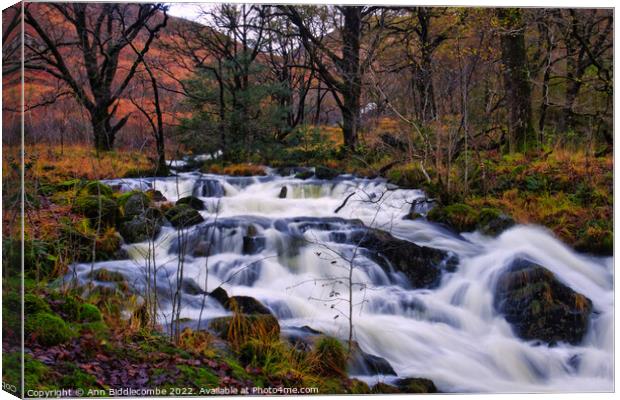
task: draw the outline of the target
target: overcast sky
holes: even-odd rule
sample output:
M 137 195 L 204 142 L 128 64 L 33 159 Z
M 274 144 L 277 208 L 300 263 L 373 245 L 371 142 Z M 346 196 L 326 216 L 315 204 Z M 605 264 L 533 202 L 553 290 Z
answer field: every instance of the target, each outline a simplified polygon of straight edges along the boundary
M 170 3 L 169 14 L 174 16 L 192 20 L 196 19 L 199 12 L 198 11 L 200 6 L 205 6 L 205 3 L 200 4 L 198 3 Z

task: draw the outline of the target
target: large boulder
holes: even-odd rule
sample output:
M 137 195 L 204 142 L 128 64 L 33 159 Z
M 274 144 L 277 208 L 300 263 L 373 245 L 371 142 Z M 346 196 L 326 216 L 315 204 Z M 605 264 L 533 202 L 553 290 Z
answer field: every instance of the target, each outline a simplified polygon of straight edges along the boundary
M 168 210 L 165 215 L 165 216 L 169 221 L 175 228 L 184 228 L 198 224 L 204 221 L 204 219 L 199 212 L 192 208 L 188 205 L 184 204 L 179 204 L 181 205 L 176 205 Z
M 123 216 L 127 219 L 130 219 L 136 216 L 143 214 L 149 206 L 150 202 L 149 198 L 146 194 L 142 192 L 137 191 L 135 192 L 129 192 L 120 196 L 118 200 L 119 204 L 122 208 L 123 212 Z
M 425 378 L 403 378 L 405 379 L 400 379 L 395 382 L 396 386 L 400 389 L 401 393 L 437 393 L 438 391 L 433 381 Z
M 118 206 L 115 200 L 109 197 L 101 195 L 83 195 L 76 198 L 72 208 L 72 211 L 83 215 L 95 223 L 100 219 L 103 225 L 114 225 L 118 217 Z
M 368 250 L 367 254 L 387 271 L 392 267 L 406 276 L 414 288 L 428 288 L 435 287 L 439 282 L 443 271 L 453 271 L 458 263 L 457 257 L 441 250 L 420 246 L 408 241 L 397 238 L 387 232 L 376 229 L 361 229 L 352 233 L 349 238 L 350 242 Z
M 393 368 L 387 360 L 381 357 L 364 352 L 357 342 L 353 342 L 352 345 L 351 353 L 348 359 L 347 371 L 351 375 L 397 375 Z
M 187 196 L 182 198 L 181 198 L 176 202 L 176 206 L 177 205 L 185 204 L 196 210 L 204 210 L 205 206 L 203 201 L 194 196 Z
M 228 296 L 228 294 L 223 288 L 219 287 L 208 294 L 214 298 L 228 310 L 232 311 L 235 306 L 237 311 L 243 314 L 254 315 L 272 315 L 271 311 L 258 300 L 249 296 Z M 235 305 L 233 308 L 233 301 Z
M 511 325 L 518 336 L 527 340 L 539 340 L 553 344 L 557 342 L 567 342 L 571 344 L 578 344 L 586 334 L 592 309 L 592 302 L 582 294 L 576 292 L 556 279 L 553 273 L 543 267 L 524 259 L 517 259 L 499 276 L 495 290 L 494 305 L 497 311 L 504 316 Z
M 319 166 L 315 168 L 315 177 L 318 179 L 330 180 L 335 178 L 340 175 L 340 172 L 336 170 L 323 166 Z
M 119 224 L 119 231 L 121 235 L 127 243 L 136 243 L 155 239 L 160 232 L 162 226 L 163 216 L 158 209 L 148 208 L 142 212 L 142 213 L 126 219 Z

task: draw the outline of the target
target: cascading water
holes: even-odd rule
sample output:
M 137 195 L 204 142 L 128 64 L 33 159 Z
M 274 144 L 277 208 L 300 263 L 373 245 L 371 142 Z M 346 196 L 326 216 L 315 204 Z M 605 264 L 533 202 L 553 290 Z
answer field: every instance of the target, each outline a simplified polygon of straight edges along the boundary
M 386 358 L 400 377 L 425 377 L 433 380 L 441 391 L 452 392 L 612 391 L 613 387 L 613 264 L 611 258 L 596 258 L 575 253 L 542 228 L 531 226 L 517 226 L 492 239 L 475 232 L 458 235 L 423 220 L 404 220 L 414 201 L 425 196 L 421 191 L 397 189 L 379 178 L 373 180 L 342 176 L 332 180 L 304 180 L 270 174 L 264 177 L 239 178 L 197 173 L 181 173 L 171 178 L 113 180 L 105 182 L 122 190 L 156 188 L 170 201 L 191 195 L 199 196 L 206 206 L 202 214 L 206 221 L 187 230 L 188 254 L 185 258 L 184 277 L 208 292 L 222 284 L 229 294 L 251 296 L 259 300 L 277 316 L 283 331 L 305 326 L 344 339 L 348 338 L 348 323 L 343 315 L 344 304 L 330 301 L 334 292 L 347 292 L 347 284 L 338 283 L 347 272 L 346 259 L 355 249 L 342 238 L 364 225 L 390 232 L 397 238 L 458 255 L 459 262 L 454 272 L 444 272 L 438 285 L 430 289 L 412 289 L 403 274 L 382 267 L 362 252 L 355 259 L 353 302 L 354 338 L 365 352 Z M 553 345 L 518 338 L 509 324 L 494 308 L 493 296 L 498 275 L 517 257 L 524 257 L 546 267 L 563 283 L 592 300 L 594 310 L 586 336 L 578 346 L 561 343 Z M 155 243 L 160 291 L 165 293 L 176 272 L 178 256 L 175 228 L 163 227 Z M 145 282 L 141 254 L 147 243 L 125 245 L 132 260 L 97 262 L 94 267 L 123 272 L 139 291 Z M 181 318 L 198 319 L 203 298 L 202 294 L 185 294 Z M 230 313 L 208 296 L 202 319 L 209 319 Z M 91 265 L 74 265 L 74 273 L 82 277 L 90 271 Z M 365 376 L 369 382 L 394 380 L 393 376 Z M 211 242 L 210 255 L 207 260 L 201 246 L 207 241 Z M 163 303 L 162 314 L 170 313 L 170 304 Z M 286 187 L 286 197 L 281 199 L 282 187 Z M 207 288 L 203 287 L 208 268 Z

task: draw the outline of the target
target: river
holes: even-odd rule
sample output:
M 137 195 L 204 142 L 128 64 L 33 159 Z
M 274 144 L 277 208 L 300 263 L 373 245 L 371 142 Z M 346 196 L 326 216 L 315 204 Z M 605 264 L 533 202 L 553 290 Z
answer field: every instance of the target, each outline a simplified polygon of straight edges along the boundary
M 333 301 L 333 297 L 348 297 L 346 257 L 352 246 L 334 240 L 337 234 L 345 234 L 353 228 L 346 220 L 360 220 L 367 226 L 391 232 L 396 237 L 458 256 L 458 264 L 454 272 L 444 272 L 438 285 L 431 289 L 412 289 L 403 274 L 383 268 L 362 254 L 356 256 L 353 274 L 353 337 L 365 352 L 386 358 L 400 377 L 425 377 L 433 380 L 441 392 L 560 392 L 613 390 L 613 262 L 611 257 L 602 258 L 575 253 L 542 227 L 517 225 L 494 239 L 475 232 L 456 234 L 424 220 L 405 220 L 414 199 L 424 197 L 423 191 L 394 188 L 381 179 L 362 179 L 344 175 L 332 180 L 300 179 L 278 175 L 271 171 L 266 177 L 235 177 L 187 172 L 171 178 L 106 180 L 124 190 L 156 188 L 170 201 L 193 194 L 205 202 L 206 210 L 200 212 L 206 221 L 187 230 L 190 246 L 197 246 L 200 240 L 212 240 L 214 250 L 209 259 L 190 249 L 185 259 L 185 276 L 208 291 L 222 284 L 230 295 L 247 295 L 258 299 L 276 315 L 284 332 L 305 326 L 344 339 L 348 338 L 348 302 Z M 517 338 L 508 322 L 493 308 L 493 295 L 498 275 L 517 257 L 524 257 L 549 269 L 562 282 L 592 300 L 594 310 L 586 338 L 577 346 L 561 343 L 553 346 Z M 163 228 L 156 241 L 158 274 L 162 292 L 174 281 L 178 260 L 175 229 L 169 226 Z M 147 243 L 124 245 L 132 260 L 98 262 L 95 267 L 123 272 L 139 290 L 144 282 L 141 255 Z M 181 318 L 198 320 L 203 295 L 185 294 Z M 203 319 L 230 314 L 213 299 L 208 298 Z M 243 249 L 250 224 L 253 236 L 261 238 L 252 251 Z M 396 379 L 391 376 L 362 376 L 369 383 Z M 75 272 L 82 277 L 90 270 L 91 264 L 74 265 Z M 169 313 L 169 304 L 162 304 L 162 314 Z M 350 199 L 335 213 L 352 192 Z M 286 198 L 280 198 L 284 187 Z

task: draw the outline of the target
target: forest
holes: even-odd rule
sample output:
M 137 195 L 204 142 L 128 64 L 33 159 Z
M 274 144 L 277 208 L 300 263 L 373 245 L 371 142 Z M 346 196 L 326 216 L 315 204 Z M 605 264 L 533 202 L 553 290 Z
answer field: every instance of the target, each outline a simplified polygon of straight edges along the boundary
M 613 275 L 613 9 L 361 6 L 198 3 L 34 3 L 18 4 L 3 10 L 3 281 L 3 382 L 18 396 L 45 397 L 62 390 L 62 397 L 246 394 L 332 394 L 574 392 L 613 392 Z

